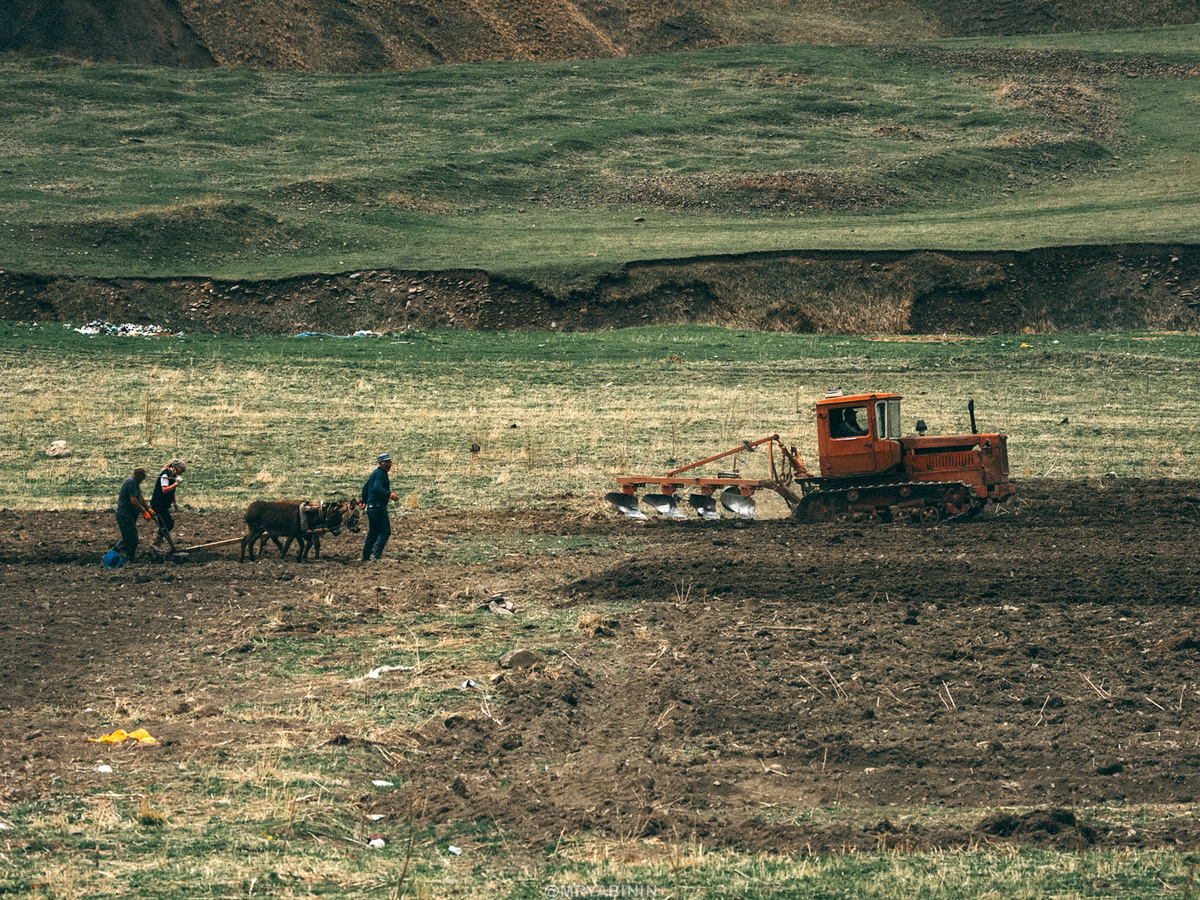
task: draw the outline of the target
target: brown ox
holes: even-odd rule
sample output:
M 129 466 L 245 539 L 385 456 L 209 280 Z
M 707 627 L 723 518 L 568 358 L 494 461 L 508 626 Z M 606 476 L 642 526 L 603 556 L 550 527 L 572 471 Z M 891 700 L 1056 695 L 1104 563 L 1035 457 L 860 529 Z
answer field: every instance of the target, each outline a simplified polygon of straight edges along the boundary
M 260 542 L 260 553 L 267 538 L 272 538 L 285 556 L 293 540 L 297 541 L 297 561 L 305 561 L 310 548 L 314 548 L 315 559 L 320 557 L 320 534 L 327 531 L 337 536 L 344 526 L 357 531 L 358 510 L 356 505 L 348 501 L 339 501 L 314 505 L 298 500 L 281 501 L 253 501 L 244 515 L 248 530 L 242 539 L 240 561 L 244 560 L 248 550 L 251 560 L 255 558 L 255 541 Z M 281 538 L 287 541 L 286 545 L 281 542 Z
M 305 524 L 307 530 L 304 536 L 303 554 L 306 559 L 310 548 L 316 558 L 320 559 L 321 535 L 327 532 L 337 535 L 338 531 L 322 526 L 318 518 L 318 507 L 306 504 L 302 509 L 306 517 Z M 361 532 L 359 506 L 351 501 L 344 501 L 345 510 L 340 527 L 355 533 Z M 295 538 L 287 535 L 281 543 L 280 536 L 265 534 L 260 538 L 259 555 L 261 556 L 269 537 L 280 551 L 281 557 L 286 557 Z

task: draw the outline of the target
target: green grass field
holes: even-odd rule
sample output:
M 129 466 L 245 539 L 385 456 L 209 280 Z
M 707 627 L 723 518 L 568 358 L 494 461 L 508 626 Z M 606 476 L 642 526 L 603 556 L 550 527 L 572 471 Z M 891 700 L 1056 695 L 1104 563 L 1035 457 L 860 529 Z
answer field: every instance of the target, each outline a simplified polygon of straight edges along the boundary
M 922 54 L 856 47 L 741 47 L 670 56 L 562 63 L 491 63 L 385 75 L 327 76 L 233 70 L 192 72 L 0 58 L 0 210 L 0 265 L 11 270 L 89 275 L 277 275 L 371 267 L 422 269 L 471 266 L 557 283 L 639 259 L 791 248 L 988 249 L 1146 241 L 1192 241 L 1200 230 L 1200 179 L 1195 177 L 1200 81 L 1192 77 L 1200 26 L 1095 35 L 926 45 Z M 929 51 L 1076 50 L 1095 72 L 1028 72 L 1018 63 L 979 70 Z M 1155 64 L 1143 78 L 1121 74 L 1130 61 Z
M 22 508 L 106 507 L 134 465 L 155 469 L 177 455 L 189 460 L 188 502 L 208 508 L 235 508 L 260 497 L 355 495 L 378 453 L 387 449 L 398 459 L 392 482 L 419 506 L 593 508 L 618 474 L 660 472 L 725 450 L 745 440 L 778 433 L 816 468 L 812 405 L 834 384 L 847 390 L 892 390 L 905 394 L 905 430 L 923 417 L 933 433 L 968 431 L 967 399 L 976 399 L 980 428 L 1008 433 L 1013 477 L 1088 477 L 1109 473 L 1142 477 L 1200 477 L 1200 458 L 1188 438 L 1200 428 L 1200 413 L 1191 399 L 1200 389 L 1199 345 L 1191 336 L 1168 334 L 1090 334 L 972 338 L 839 337 L 756 333 L 707 327 L 634 329 L 602 334 L 424 332 L 359 339 L 183 336 L 152 339 L 81 335 L 66 325 L 25 326 L 9 323 L 0 328 L 0 369 L 11 389 L 0 397 L 0 423 L 10 438 L 0 450 L 0 492 Z M 48 459 L 43 451 L 54 440 L 67 440 L 73 456 Z

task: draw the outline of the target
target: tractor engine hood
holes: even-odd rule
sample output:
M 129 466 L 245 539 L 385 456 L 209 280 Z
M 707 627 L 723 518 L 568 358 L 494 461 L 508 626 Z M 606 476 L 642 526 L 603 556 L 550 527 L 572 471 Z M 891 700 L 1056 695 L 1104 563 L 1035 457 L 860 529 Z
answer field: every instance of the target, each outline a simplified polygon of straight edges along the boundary
M 984 450 L 1002 447 L 1006 442 L 1006 434 L 968 434 L 959 435 L 907 436 L 898 439 L 905 451 L 917 453 L 940 453 L 962 451 Z

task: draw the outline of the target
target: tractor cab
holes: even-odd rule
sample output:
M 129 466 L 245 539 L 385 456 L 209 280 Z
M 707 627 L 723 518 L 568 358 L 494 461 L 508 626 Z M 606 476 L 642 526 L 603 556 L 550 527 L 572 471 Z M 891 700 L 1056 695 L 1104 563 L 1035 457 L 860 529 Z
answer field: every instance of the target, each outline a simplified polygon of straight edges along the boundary
M 820 474 L 827 479 L 855 479 L 867 484 L 887 482 L 927 482 L 959 484 L 979 498 L 1000 502 L 1015 493 L 1009 479 L 1006 435 L 997 433 L 979 434 L 975 424 L 973 400 L 967 405 L 971 420 L 971 432 L 966 434 L 925 435 L 923 423 L 918 423 L 918 434 L 901 438 L 900 394 L 877 393 L 843 396 L 835 389 L 816 405 Z
M 828 478 L 871 476 L 903 471 L 903 447 L 901 443 L 900 395 L 879 393 L 842 396 L 840 391 L 833 391 L 816 405 L 819 459 L 821 475 Z

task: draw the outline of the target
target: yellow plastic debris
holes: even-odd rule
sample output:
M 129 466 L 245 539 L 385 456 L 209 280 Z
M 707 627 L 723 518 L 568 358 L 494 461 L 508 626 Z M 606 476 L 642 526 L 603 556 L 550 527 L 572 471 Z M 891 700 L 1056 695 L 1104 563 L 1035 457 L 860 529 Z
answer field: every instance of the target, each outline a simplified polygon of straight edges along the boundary
M 128 733 L 122 729 L 118 729 L 112 733 L 98 738 L 88 739 L 93 742 L 114 743 L 119 743 L 125 740 L 129 737 Z
M 155 744 L 158 742 L 144 729 L 138 729 L 131 733 L 121 729 L 119 729 L 109 734 L 96 738 L 88 738 L 92 742 L 99 742 L 115 744 L 120 743 L 128 739 L 134 739 L 143 744 Z

